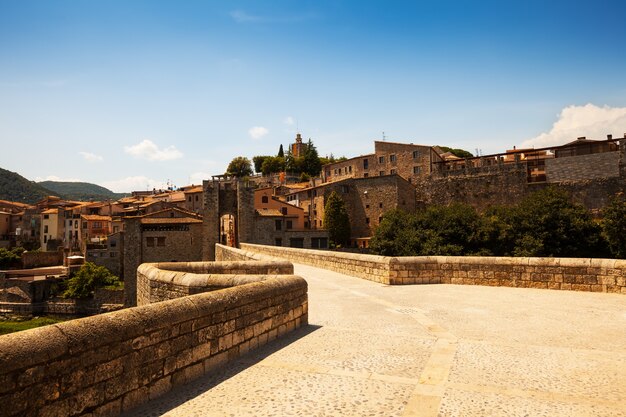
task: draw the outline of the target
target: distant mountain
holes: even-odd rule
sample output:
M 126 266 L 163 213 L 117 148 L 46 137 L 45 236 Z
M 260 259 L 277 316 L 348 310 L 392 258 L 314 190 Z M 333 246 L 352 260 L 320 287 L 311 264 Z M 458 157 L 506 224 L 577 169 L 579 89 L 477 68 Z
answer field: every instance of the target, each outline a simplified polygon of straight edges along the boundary
M 54 192 L 35 182 L 30 181 L 27 179 L 16 173 L 0 168 L 0 199 L 5 200 L 26 203 L 33 204 L 47 196 L 53 195 L 60 196 L 58 192 Z
M 93 200 L 97 201 L 102 200 L 116 200 L 129 195 L 122 193 L 115 193 L 104 187 L 95 184 L 82 182 L 70 182 L 44 181 L 37 184 L 56 193 L 64 198 L 69 200 L 88 201 Z

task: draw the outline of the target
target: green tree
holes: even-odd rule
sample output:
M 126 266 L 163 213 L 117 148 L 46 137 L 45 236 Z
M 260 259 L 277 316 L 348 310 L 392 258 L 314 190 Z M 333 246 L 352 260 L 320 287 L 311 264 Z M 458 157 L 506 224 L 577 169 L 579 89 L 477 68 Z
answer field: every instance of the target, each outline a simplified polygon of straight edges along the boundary
M 230 163 L 227 168 L 225 175 L 229 175 L 234 176 L 239 178 L 249 176 L 253 174 L 252 167 L 251 163 L 249 159 L 245 157 L 240 156 L 234 158 Z
M 264 175 L 281 172 L 284 170 L 285 163 L 284 158 L 276 157 L 267 157 L 264 161 L 262 165 L 261 170 Z
M 589 212 L 581 205 L 572 203 L 567 193 L 554 187 L 549 187 L 534 193 L 523 199 L 515 209 L 512 217 L 515 248 L 512 253 L 516 256 L 533 256 L 578 257 L 601 256 L 606 255 L 606 249 L 600 231 L 599 225 L 593 221 Z
M 622 195 L 613 199 L 607 207 L 603 210 L 602 231 L 612 255 L 617 258 L 626 258 L 626 201 Z
M 474 156 L 471 152 L 461 149 L 456 148 L 452 148 L 445 146 L 439 146 L 439 148 L 446 152 L 449 152 L 456 156 L 460 158 L 471 158 Z
M 303 158 L 302 165 L 302 171 L 312 177 L 319 175 L 322 166 L 320 160 L 317 150 L 313 143 L 309 138 Z
M 370 243 L 369 248 L 373 253 L 384 256 L 413 256 L 419 254 L 422 246 L 419 232 L 417 226 L 417 216 L 413 213 L 408 213 L 400 209 L 393 209 L 384 213 L 383 218 L 379 225 L 376 229 Z
M 302 171 L 303 161 L 303 157 L 295 158 L 290 149 L 289 148 L 285 156 L 285 171 L 295 174 L 299 174 L 304 171 Z
M 345 203 L 337 193 L 334 191 L 328 195 L 324 208 L 324 224 L 329 233 L 329 239 L 331 243 L 337 246 L 345 246 L 349 242 L 350 236 L 350 223 Z
M 116 289 L 123 288 L 123 284 L 118 277 L 113 275 L 109 270 L 104 267 L 96 265 L 87 261 L 73 277 L 66 281 L 66 289 L 63 294 L 64 297 L 71 298 L 84 298 L 92 296 L 96 288 L 112 288 Z
M 281 158 L 284 158 L 285 156 L 283 148 L 283 147 L 282 143 L 279 148 L 279 150 L 277 156 Z
M 12 249 L 0 248 L 0 269 L 7 269 L 13 267 L 19 267 L 21 260 L 21 256 L 25 249 L 21 247 L 17 247 Z
M 254 167 L 255 172 L 258 174 L 262 172 L 262 166 L 266 159 L 271 158 L 271 156 L 254 156 L 252 159 Z

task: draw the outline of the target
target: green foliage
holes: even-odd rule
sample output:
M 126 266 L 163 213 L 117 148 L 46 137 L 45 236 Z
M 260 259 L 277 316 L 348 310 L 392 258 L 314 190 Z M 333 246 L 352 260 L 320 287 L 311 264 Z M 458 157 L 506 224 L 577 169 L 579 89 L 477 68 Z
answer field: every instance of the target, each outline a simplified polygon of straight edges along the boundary
M 229 175 L 241 178 L 249 176 L 253 174 L 252 167 L 251 163 L 249 159 L 245 157 L 240 156 L 234 158 L 229 164 L 226 171 L 225 175 Z
M 396 210 L 385 214 L 370 243 L 370 248 L 374 253 L 390 256 L 431 255 L 555 256 L 560 257 L 596 257 L 608 255 L 599 227 L 584 207 L 572 203 L 565 192 L 552 188 L 547 188 L 530 195 L 514 207 L 493 207 L 481 214 L 477 213 L 472 207 L 464 204 L 453 204 L 449 206 L 432 206 L 423 211 L 409 214 Z M 624 237 L 624 222 L 620 233 L 619 226 L 613 226 L 615 236 Z M 616 212 L 614 218 L 623 221 L 625 213 Z
M 96 265 L 87 261 L 73 277 L 66 281 L 66 289 L 62 296 L 69 298 L 84 298 L 92 296 L 96 288 L 103 288 L 116 289 L 123 288 L 123 283 L 118 277 L 113 275 L 109 270 L 104 267 Z
M 21 247 L 15 247 L 17 248 L 8 249 L 4 248 L 0 248 L 0 269 L 7 269 L 13 267 L 19 267 L 21 262 L 21 256 L 25 249 Z
M 284 159 L 285 153 L 284 155 L 283 145 L 281 144 L 279 148 L 279 150 L 277 156 Z
M 274 173 L 278 173 L 284 171 L 285 166 L 285 162 L 284 158 L 278 157 L 268 157 L 263 161 L 261 170 L 264 175 L 266 175 Z
M 58 323 L 67 320 L 63 319 L 48 317 L 37 317 L 27 320 L 0 320 L 0 335 L 7 334 L 30 329 L 47 325 Z
M 320 157 L 320 164 L 323 166 L 331 163 L 340 162 L 347 160 L 348 159 L 344 156 L 337 158 L 336 159 L 332 153 L 331 152 L 330 156 Z
M 324 211 L 324 226 L 328 230 L 330 243 L 337 246 L 345 246 L 348 242 L 350 238 L 350 223 L 345 203 L 337 193 L 332 191 L 326 200 Z
M 288 149 L 287 153 L 285 157 L 285 170 L 290 173 L 299 174 L 302 172 L 303 161 L 302 157 L 297 158 L 292 154 L 291 149 Z
M 446 152 L 449 152 L 456 156 L 460 158 L 470 158 L 474 156 L 471 152 L 462 149 L 446 147 L 447 146 L 439 146 L 439 148 Z
M 254 169 L 257 174 L 262 172 L 262 166 L 263 164 L 266 159 L 271 158 L 271 156 L 254 156 L 252 159 L 254 167 Z
M 312 177 L 319 175 L 322 166 L 320 160 L 317 150 L 310 138 L 309 140 L 304 154 L 302 165 L 302 171 Z
M 626 258 L 626 201 L 622 195 L 613 199 L 609 205 L 604 209 L 603 214 L 602 228 L 603 234 L 607 242 L 612 255 L 617 258 Z
M 115 193 L 104 187 L 94 184 L 82 182 L 67 182 L 45 181 L 38 184 L 54 192 L 66 199 L 82 201 L 97 200 L 117 200 L 128 195 L 123 193 Z
M 32 182 L 18 174 L 0 168 L 0 199 L 5 200 L 31 204 L 33 204 L 46 197 L 52 195 L 58 195 L 58 193 L 53 192 L 34 182 Z

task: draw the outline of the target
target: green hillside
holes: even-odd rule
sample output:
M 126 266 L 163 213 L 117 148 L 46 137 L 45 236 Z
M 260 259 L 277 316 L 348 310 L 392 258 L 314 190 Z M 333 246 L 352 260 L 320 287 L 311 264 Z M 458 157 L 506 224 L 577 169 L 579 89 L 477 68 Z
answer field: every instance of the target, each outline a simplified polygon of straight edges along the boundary
M 45 188 L 40 184 L 30 181 L 27 179 L 16 173 L 0 168 L 0 199 L 12 201 L 32 204 L 50 195 L 55 195 L 59 196 L 59 194 Z
M 46 181 L 38 183 L 38 184 L 56 193 L 66 199 L 82 201 L 97 200 L 108 200 L 106 199 L 116 200 L 127 195 L 122 193 L 115 193 L 104 187 L 95 184 L 82 182 L 67 182 Z

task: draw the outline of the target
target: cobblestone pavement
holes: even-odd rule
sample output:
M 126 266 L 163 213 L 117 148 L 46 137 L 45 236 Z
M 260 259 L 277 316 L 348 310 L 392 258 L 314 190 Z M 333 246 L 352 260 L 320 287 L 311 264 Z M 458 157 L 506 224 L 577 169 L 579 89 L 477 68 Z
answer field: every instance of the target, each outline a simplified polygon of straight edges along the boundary
M 499 416 L 626 416 L 626 297 L 622 295 L 495 287 L 443 285 L 387 286 L 308 266 L 296 265 L 296 272 L 309 282 L 309 319 L 310 325 L 243 357 L 219 371 L 180 388 L 133 411 L 132 416 Z

